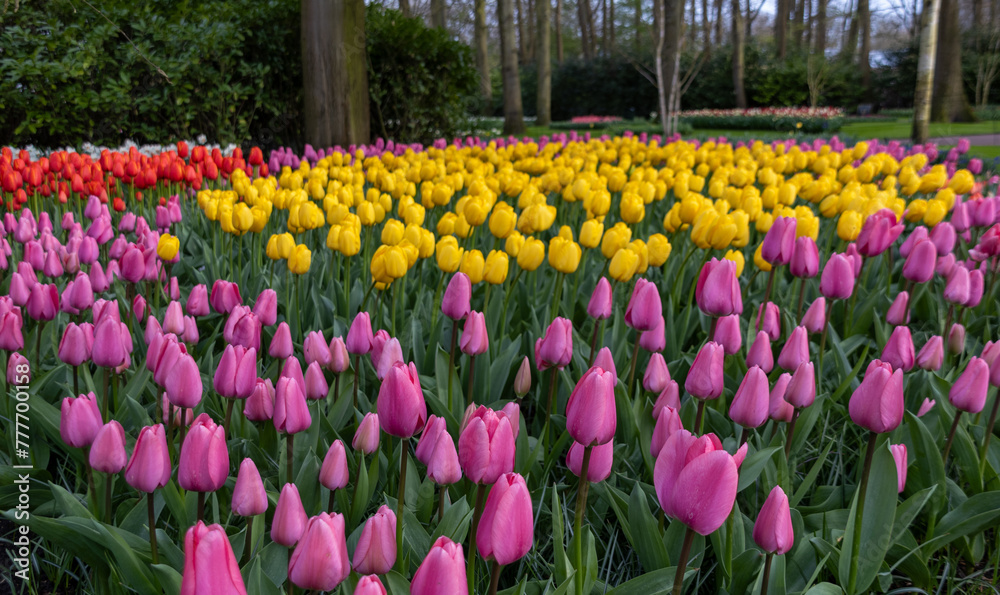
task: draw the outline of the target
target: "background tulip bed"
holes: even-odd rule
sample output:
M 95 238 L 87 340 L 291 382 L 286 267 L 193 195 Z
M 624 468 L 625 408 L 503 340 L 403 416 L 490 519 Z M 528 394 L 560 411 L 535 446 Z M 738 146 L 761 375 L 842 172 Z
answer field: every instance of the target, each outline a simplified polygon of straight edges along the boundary
M 998 177 L 962 151 L 875 143 L 702 143 L 640 135 L 596 139 L 571 133 L 542 139 L 442 140 L 429 147 L 388 144 L 321 150 L 234 151 L 184 144 L 152 155 L 130 148 L 90 155 L 61 151 L 38 157 L 4 148 L 0 162 L 4 215 L 0 241 L 0 348 L 5 366 L 2 502 L 6 545 L 29 534 L 31 592 L 142 593 L 680 593 L 988 592 L 1000 568 L 1000 440 L 994 439 L 1000 369 L 996 280 L 1000 250 Z M 13 465 L 30 465 L 29 515 L 18 515 L 19 490 Z M 18 412 L 30 418 L 27 436 L 15 431 Z

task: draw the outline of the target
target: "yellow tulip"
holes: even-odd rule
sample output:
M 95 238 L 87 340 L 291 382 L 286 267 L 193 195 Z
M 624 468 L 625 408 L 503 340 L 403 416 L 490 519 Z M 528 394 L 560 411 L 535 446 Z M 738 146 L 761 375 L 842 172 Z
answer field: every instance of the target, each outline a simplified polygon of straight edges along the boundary
M 742 251 L 732 250 L 728 250 L 723 258 L 736 263 L 736 275 L 737 277 L 741 276 L 745 266 L 745 258 Z
M 712 248 L 719 250 L 727 248 L 736 237 L 739 229 L 731 216 L 727 214 L 719 217 L 709 231 L 708 241 Z
M 359 231 L 353 228 L 344 227 L 341 232 L 338 241 L 338 251 L 345 256 L 354 256 L 360 252 L 361 244 L 360 235 Z
M 618 251 L 626 246 L 631 239 L 631 230 L 623 223 L 619 222 L 609 229 L 605 231 L 601 246 L 602 253 L 606 258 L 611 259 Z
M 524 245 L 525 239 L 518 231 L 513 231 L 507 238 L 505 242 L 505 251 L 510 257 L 517 258 L 523 245 Z
M 452 273 L 459 269 L 463 253 L 463 249 L 458 246 L 458 242 L 456 237 L 449 235 L 443 237 L 437 242 L 436 249 L 436 258 L 439 268 L 446 273 Z
M 754 263 L 761 271 L 766 272 L 770 272 L 771 268 L 771 264 L 762 258 L 762 244 L 759 244 L 754 253 Z
M 477 284 L 483 280 L 485 263 L 481 251 L 474 249 L 465 252 L 459 270 L 467 275 L 473 284 Z
M 455 228 L 458 217 L 454 212 L 447 212 L 441 216 L 436 225 L 436 231 L 439 236 L 451 235 L 455 233 Z
M 646 244 L 648 252 L 648 262 L 649 266 L 658 267 L 663 265 L 669 257 L 672 251 L 672 247 L 667 237 L 662 234 L 657 233 L 650 236 Z
M 947 209 L 945 204 L 941 200 L 933 199 L 928 201 L 927 208 L 923 218 L 925 224 L 932 227 L 935 226 L 942 221 L 947 214 Z
M 517 221 L 517 217 L 512 208 L 505 202 L 500 201 L 495 207 L 489 219 L 489 227 L 492 234 L 499 239 L 506 239 L 515 229 Z
M 645 215 L 645 208 L 643 200 L 638 194 L 628 193 L 624 193 L 620 205 L 620 209 L 622 220 L 629 224 L 636 224 L 642 221 Z
M 301 275 L 309 271 L 311 263 L 311 252 L 305 244 L 295 245 L 287 261 L 289 269 L 292 273 Z
M 974 178 L 970 171 L 964 169 L 956 171 L 948 186 L 951 189 L 957 194 L 961 195 L 970 192 L 974 185 Z
M 636 239 L 629 243 L 628 249 L 635 253 L 638 257 L 638 262 L 636 270 L 636 273 L 643 274 L 647 271 L 649 263 L 648 250 L 646 243 L 640 239 Z
M 905 214 L 905 218 L 907 221 L 915 223 L 921 221 L 927 211 L 928 205 L 928 201 L 921 199 L 915 199 L 908 204 Z
M 505 252 L 497 250 L 492 250 L 486 258 L 483 277 L 489 284 L 496 285 L 502 284 L 506 279 L 508 273 L 509 263 L 509 257 Z
M 613 256 L 609 265 L 609 273 L 612 278 L 620 282 L 626 282 L 630 280 L 637 270 L 639 262 L 639 255 L 635 252 L 627 248 L 621 248 Z
M 178 238 L 167 233 L 160 236 L 157 246 L 157 254 L 160 259 L 166 262 L 172 261 L 177 257 L 179 250 L 179 240 Z
M 357 206 L 356 213 L 362 223 L 365 227 L 375 225 L 376 219 L 375 208 L 373 203 L 365 201 L 361 203 Z
M 600 243 L 604 232 L 604 228 L 603 223 L 596 219 L 589 219 L 583 223 L 580 232 L 580 244 L 584 247 L 592 249 L 597 247 Z
M 848 210 L 840 215 L 837 225 L 837 233 L 839 238 L 848 242 L 854 241 L 859 235 L 863 222 L 861 214 L 853 210 Z
M 565 274 L 570 274 L 576 271 L 579 265 L 582 254 L 582 250 L 580 246 L 570 238 L 570 239 L 560 236 L 556 236 L 549 241 L 549 248 L 548 261 L 551 266 L 558 271 Z
M 517 264 L 523 269 L 530 271 L 536 270 L 541 264 L 545 256 L 545 244 L 540 240 L 533 237 L 527 237 L 517 256 Z
M 395 219 L 386 220 L 381 233 L 381 240 L 384 245 L 394 246 L 398 244 L 402 241 L 405 229 L 403 223 Z

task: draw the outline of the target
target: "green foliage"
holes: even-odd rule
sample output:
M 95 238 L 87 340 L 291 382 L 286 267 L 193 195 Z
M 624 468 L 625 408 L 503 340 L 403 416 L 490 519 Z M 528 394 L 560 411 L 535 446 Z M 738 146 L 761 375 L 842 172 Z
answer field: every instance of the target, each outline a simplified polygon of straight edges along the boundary
M 370 4 L 366 12 L 366 28 L 369 65 L 369 87 L 371 99 L 371 128 L 373 136 L 397 139 L 406 142 L 414 141 L 429 142 L 438 138 L 452 136 L 461 126 L 477 88 L 477 78 L 472 50 L 467 46 L 450 38 L 445 30 L 427 27 L 420 18 L 405 18 L 399 11 L 391 10 L 377 4 Z

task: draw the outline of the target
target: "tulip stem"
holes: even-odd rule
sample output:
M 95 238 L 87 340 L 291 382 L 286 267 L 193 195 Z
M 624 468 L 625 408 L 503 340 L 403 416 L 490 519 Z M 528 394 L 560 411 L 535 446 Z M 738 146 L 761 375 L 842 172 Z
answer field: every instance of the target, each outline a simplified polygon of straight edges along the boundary
M 77 396 L 79 395 L 78 380 L 78 366 L 73 366 L 73 379 L 74 395 Z
M 554 404 L 556 392 L 557 376 L 557 367 L 551 368 L 548 402 L 546 409 L 543 440 L 547 443 L 550 438 L 550 421 L 551 415 L 554 409 Z
M 590 353 L 588 361 L 588 369 L 592 366 L 596 355 L 598 334 L 600 325 L 600 321 L 595 319 L 594 323 L 593 334 Z
M 438 517 L 439 524 L 443 518 L 443 515 L 445 511 L 445 501 L 447 493 L 447 486 L 443 485 L 439 487 L 439 494 Z
M 46 324 L 46 320 L 40 320 L 37 326 L 36 344 L 35 355 L 35 361 L 37 362 L 40 370 L 41 363 L 40 348 L 41 339 L 44 328 Z
M 628 396 L 630 400 L 634 392 L 634 382 L 638 356 L 640 345 L 640 337 L 641 333 L 637 331 L 636 339 L 632 355 L 632 362 L 631 360 L 628 388 Z
M 361 376 L 361 356 L 359 353 L 355 359 L 355 373 L 353 385 L 354 385 L 353 396 L 353 406 L 355 411 L 358 409 L 358 397 L 359 383 Z
M 286 456 L 287 466 L 286 464 L 287 479 L 286 483 L 293 483 L 293 467 L 294 445 L 294 434 L 290 433 L 286 435 Z
M 693 542 L 694 532 L 690 527 L 686 527 L 684 539 L 679 559 L 677 565 L 672 595 L 681 595 L 683 591 L 683 585 L 687 562 Z
M 501 565 L 500 565 L 495 561 L 493 561 L 491 567 L 491 583 L 489 591 L 489 595 L 496 595 L 498 589 L 499 579 L 502 569 Z
M 109 377 L 111 373 L 111 368 L 105 368 L 103 377 L 104 399 L 102 415 L 102 420 L 109 420 L 109 410 L 110 392 Z
M 787 426 L 787 429 L 785 445 L 785 457 L 787 462 L 790 455 L 791 446 L 796 422 L 800 412 L 799 408 L 795 408 L 792 417 Z
M 197 521 L 203 521 L 204 519 L 205 496 L 205 492 L 197 492 Z
M 158 564 L 158 554 L 156 536 L 154 497 L 154 492 L 147 493 L 148 523 L 151 551 L 151 559 L 153 564 Z
M 397 505 L 396 542 L 396 549 L 397 553 L 396 558 L 396 570 L 405 576 L 405 571 L 403 567 L 403 524 L 404 504 L 406 477 L 408 455 L 407 448 L 407 439 L 400 437 L 400 475 L 398 485 Z
M 697 406 L 697 411 L 695 423 L 695 429 L 697 434 L 701 434 L 705 403 L 705 399 L 696 399 L 698 403 Z
M 88 495 L 88 501 L 95 514 L 97 513 L 97 497 L 92 468 L 89 464 L 89 457 L 90 447 L 85 447 L 84 452 L 86 461 L 84 464 L 87 470 L 88 488 L 89 488 Z
M 819 353 L 819 365 L 817 371 L 817 389 L 821 390 L 823 382 L 823 360 L 825 352 L 825 347 L 830 321 L 831 312 L 833 307 L 833 301 L 825 308 L 825 317 L 823 327 L 821 334 Z
M 861 480 L 859 488 L 852 544 L 851 561 L 847 589 L 847 593 L 854 593 L 856 589 L 858 566 L 858 559 L 860 551 L 860 538 L 865 501 L 869 477 L 878 434 L 870 431 L 865 457 Z
M 449 411 L 452 411 L 453 398 L 452 397 L 452 390 L 455 352 L 457 341 L 458 326 L 457 321 L 452 320 L 452 325 L 451 342 L 449 356 L 448 379 L 448 396 L 447 403 Z
M 565 274 L 561 272 L 559 272 L 555 281 L 554 294 L 551 312 L 550 316 L 550 320 L 558 316 L 561 308 L 561 297 L 563 281 Z
M 252 554 L 253 543 L 252 530 L 252 526 L 254 517 L 248 517 L 247 520 L 245 532 L 246 533 L 245 538 L 244 550 L 241 559 L 241 564 L 245 564 L 249 561 Z
M 946 342 L 947 340 L 949 331 L 951 327 L 954 313 L 954 306 L 952 303 L 949 308 L 947 313 L 942 335 Z
M 955 417 L 950 429 L 942 457 L 943 459 L 943 464 L 945 471 L 947 471 L 948 459 L 951 448 L 956 431 L 961 419 L 963 411 L 959 410 L 956 413 Z
M 981 471 L 985 470 L 986 461 L 989 450 L 989 445 L 991 440 L 994 427 L 1000 408 L 1000 394 L 997 394 L 994 400 L 994 404 L 986 426 L 986 431 L 980 455 L 980 465 Z
M 583 595 L 585 577 L 582 567 L 582 525 L 586 510 L 586 506 L 589 487 L 588 472 L 593 445 L 586 445 L 584 451 L 580 470 L 578 494 L 576 504 L 574 537 L 576 548 L 576 595 Z
M 470 357 L 469 366 L 469 370 L 468 391 L 466 395 L 466 401 L 471 402 L 474 400 L 472 396 L 473 394 L 474 383 L 475 361 L 475 356 L 473 353 Z
M 107 524 L 111 524 L 111 517 L 112 519 L 111 509 L 112 493 L 115 474 L 108 473 L 106 478 L 105 491 L 105 502 L 104 519 Z
M 761 588 L 760 595 L 766 595 L 768 591 L 768 586 L 771 566 L 773 555 L 772 553 L 767 553 L 765 559 L 762 578 Z
M 504 336 L 507 318 L 507 313 L 510 299 L 512 296 L 517 285 L 517 282 L 524 271 L 524 268 L 518 268 L 518 271 L 514 277 L 509 287 L 505 286 L 505 290 L 504 303 L 502 313 L 500 320 L 500 330 L 498 343 Z
M 469 536 L 469 552 L 467 573 L 469 592 L 474 594 L 476 563 L 476 536 L 478 529 L 480 518 L 482 514 L 487 486 L 480 483 L 477 487 L 475 509 Z
M 801 323 L 803 304 L 804 306 L 805 284 L 805 278 L 800 279 L 799 292 L 796 321 Z
M 227 399 L 227 406 L 226 413 L 224 421 L 224 434 L 229 437 L 229 433 L 231 418 L 234 406 L 234 399 Z
M 765 304 L 769 301 L 772 292 L 774 281 L 776 275 L 777 265 L 772 265 L 768 277 L 767 285 L 765 294 L 764 299 L 762 303 Z M 756 330 L 759 332 L 761 322 L 759 317 L 758 317 Z

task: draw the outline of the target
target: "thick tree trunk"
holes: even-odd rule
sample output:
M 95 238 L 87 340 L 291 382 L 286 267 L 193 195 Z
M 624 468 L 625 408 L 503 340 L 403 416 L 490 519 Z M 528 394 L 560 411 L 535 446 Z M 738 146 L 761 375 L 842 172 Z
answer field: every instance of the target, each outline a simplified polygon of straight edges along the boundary
M 824 56 L 826 51 L 827 5 L 827 0 L 817 0 L 816 9 L 816 16 L 814 46 L 813 51 L 820 56 Z
M 857 51 L 859 28 L 859 22 L 858 13 L 856 9 L 856 5 L 852 0 L 850 13 L 850 23 L 847 34 L 841 49 L 841 59 L 847 62 L 853 63 L 855 55 Z M 847 14 L 845 14 L 845 21 L 847 18 Z
M 777 0 L 777 8 L 774 27 L 775 29 L 775 38 L 777 49 L 777 56 L 779 60 L 783 60 L 786 56 L 787 46 L 787 29 L 790 9 L 788 4 L 794 0 Z
M 536 33 L 535 28 L 536 18 L 536 0 L 525 0 L 527 9 L 527 18 L 525 28 L 527 37 L 526 50 L 526 62 L 530 63 L 535 60 L 536 44 Z
M 869 0 L 858 0 L 858 13 L 861 36 L 861 46 L 858 60 L 864 100 L 870 100 L 871 94 L 871 68 L 870 64 L 871 42 L 871 18 Z
M 498 0 L 498 20 L 500 28 L 503 92 L 504 125 L 503 130 L 504 134 L 521 134 L 525 131 L 519 78 L 515 35 L 514 12 L 513 0 Z
M 931 110 L 931 121 L 954 122 L 974 121 L 975 117 L 965 95 L 962 80 L 961 55 L 961 37 L 959 25 L 959 7 L 958 0 L 941 0 L 938 36 L 935 64 L 934 91 Z
M 514 0 L 514 4 L 516 11 L 517 49 L 518 63 L 525 64 L 526 54 L 525 44 L 526 40 L 525 27 L 525 20 L 523 17 L 523 7 L 522 0 Z
M 584 59 L 588 61 L 592 59 L 591 47 L 588 32 L 589 18 L 588 14 L 589 8 L 589 0 L 577 0 L 577 6 L 578 18 L 580 33 L 581 48 Z
M 914 143 L 921 144 L 926 143 L 928 139 L 932 96 L 938 35 L 938 27 L 940 0 L 926 0 L 921 18 L 919 56 L 918 60 L 917 77 L 914 100 L 914 116 L 911 134 L 911 139 Z
M 732 0 L 732 32 L 733 42 L 732 75 L 736 108 L 747 108 L 747 102 L 744 84 L 744 48 L 745 44 L 743 18 L 739 0 Z
M 317 147 L 329 147 L 335 145 L 361 144 L 370 142 L 370 120 L 365 38 L 364 34 L 365 10 L 363 0 L 301 0 L 301 44 L 304 86 L 305 141 Z
M 556 0 L 555 15 L 555 31 L 557 54 L 556 60 L 560 65 L 563 61 L 564 55 L 562 33 L 561 25 L 563 0 Z
M 551 41 L 550 36 L 551 0 L 537 0 L 536 6 L 537 22 L 536 41 L 537 39 L 536 58 L 537 70 L 536 117 L 538 126 L 548 126 L 551 121 Z
M 447 27 L 447 11 L 446 0 L 431 0 L 431 21 L 432 27 L 446 29 Z
M 657 69 L 662 73 L 658 78 L 658 84 L 660 92 L 661 117 L 663 121 L 665 134 L 672 132 L 671 112 L 677 92 L 677 85 L 679 65 L 678 61 L 684 26 L 684 0 L 663 0 L 663 11 L 660 21 L 660 34 L 658 38 L 658 48 L 663 48 L 658 53 L 659 64 Z
M 475 0 L 474 9 L 474 38 L 476 53 L 476 64 L 479 77 L 479 92 L 483 105 L 483 113 L 488 115 L 492 113 L 492 89 L 488 53 L 488 32 L 486 20 L 486 0 Z
M 409 0 L 399 0 L 399 9 L 404 17 L 412 17 L 412 12 L 410 2 Z

